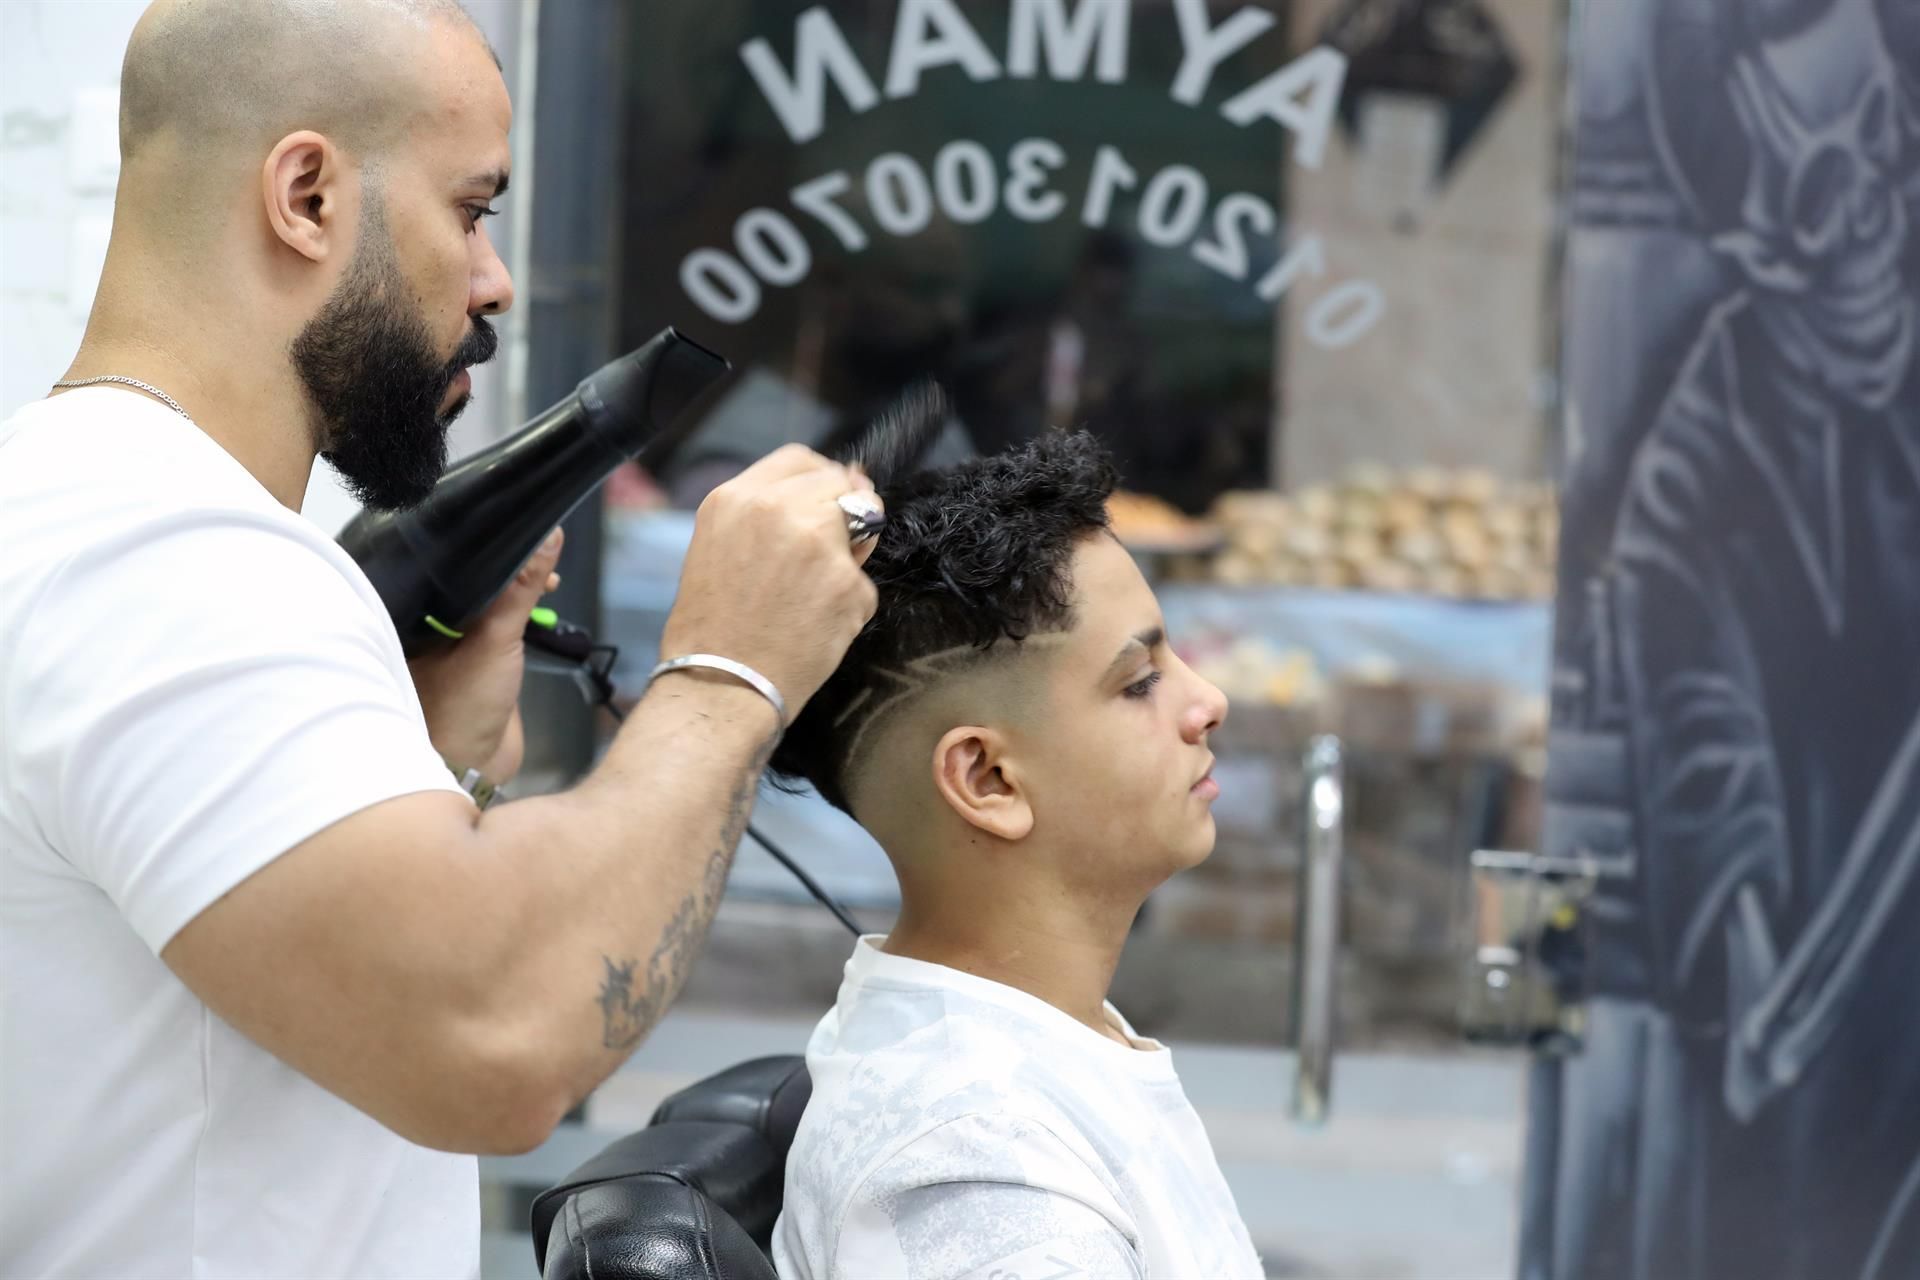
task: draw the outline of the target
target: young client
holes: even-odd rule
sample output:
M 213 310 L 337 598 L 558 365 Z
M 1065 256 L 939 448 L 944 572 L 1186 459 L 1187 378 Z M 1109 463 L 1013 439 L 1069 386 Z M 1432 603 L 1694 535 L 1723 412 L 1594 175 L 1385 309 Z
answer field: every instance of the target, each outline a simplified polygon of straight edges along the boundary
M 1226 698 L 1173 654 L 1153 592 L 1105 523 L 1114 474 L 1105 453 L 1084 434 L 1052 434 L 1020 451 L 917 476 L 885 493 L 889 524 L 867 568 L 879 588 L 878 610 L 835 674 L 804 708 L 772 758 L 776 777 L 805 780 L 863 824 L 886 850 L 901 881 L 902 912 L 891 935 L 859 940 L 838 995 L 807 1047 L 813 1093 L 790 1156 L 773 1257 L 782 1277 L 845 1280 L 897 1277 L 1058 1280 L 1076 1276 L 1227 1280 L 1264 1273 L 1166 1047 L 1136 1035 L 1105 997 L 1133 918 L 1156 885 L 1208 856 L 1215 840 L 1209 735 L 1226 715 Z

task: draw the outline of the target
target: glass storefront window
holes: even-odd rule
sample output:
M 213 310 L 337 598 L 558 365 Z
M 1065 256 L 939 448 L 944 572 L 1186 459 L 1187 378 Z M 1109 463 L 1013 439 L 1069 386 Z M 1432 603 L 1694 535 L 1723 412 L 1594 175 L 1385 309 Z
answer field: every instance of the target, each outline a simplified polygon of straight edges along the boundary
M 615 685 L 636 691 L 656 656 L 698 502 L 715 485 L 788 440 L 834 453 L 907 388 L 932 378 L 947 391 L 949 427 L 926 459 L 930 466 L 1084 425 L 1113 450 L 1122 473 L 1111 515 L 1153 583 L 1180 651 L 1234 700 L 1214 746 L 1222 785 L 1216 853 L 1149 900 L 1130 940 L 1111 994 L 1140 1030 L 1176 1044 L 1257 1243 L 1280 1265 L 1333 1274 L 1503 1274 L 1511 1271 L 1520 1162 L 1518 1061 L 1472 1055 L 1456 1021 L 1469 949 L 1467 856 L 1474 847 L 1539 848 L 1556 510 L 1556 193 L 1561 170 L 1563 0 L 709 0 L 620 10 L 616 50 L 599 26 L 549 38 L 595 4 L 541 10 L 543 45 L 567 48 L 594 82 L 565 121 L 604 130 L 578 153 L 615 150 L 583 186 L 620 192 L 604 279 L 586 219 L 562 277 L 533 282 L 530 298 L 575 325 L 611 296 L 614 345 L 631 350 L 669 323 L 730 358 L 738 371 L 684 447 L 655 473 L 628 468 L 605 491 L 601 638 L 619 646 Z M 654 1075 L 791 1050 L 834 999 L 848 936 L 752 839 L 744 843 L 708 946 L 672 1021 L 584 1110 L 597 1128 L 637 1126 L 657 1100 Z M 1334 1121 L 1324 1143 L 1298 1136 L 1282 1113 L 1303 826 L 1301 760 L 1310 737 L 1332 732 L 1345 741 L 1349 786 Z M 874 931 L 886 929 L 898 890 L 883 851 L 846 816 L 813 797 L 762 791 L 754 821 Z
M 1362 989 L 1349 1014 L 1355 1042 L 1450 1036 L 1451 975 L 1409 995 L 1400 974 L 1438 961 L 1455 937 L 1463 857 L 1474 842 L 1532 840 L 1530 787 L 1539 770 L 1556 514 L 1546 476 L 1560 14 L 1532 0 L 1296 0 L 1288 4 L 920 1 L 813 6 L 728 1 L 652 8 L 629 32 L 619 286 L 621 341 L 631 347 L 670 322 L 731 357 L 741 374 L 680 455 L 657 475 L 626 474 L 610 489 L 605 601 L 628 681 L 646 669 L 698 500 L 715 484 L 788 439 L 832 453 L 918 379 L 940 382 L 954 414 L 929 463 L 1000 450 L 1051 429 L 1087 426 L 1109 444 L 1123 473 L 1114 522 L 1154 578 L 1183 652 L 1236 700 L 1220 749 L 1242 783 L 1223 813 L 1220 853 L 1155 897 L 1140 928 L 1142 954 L 1257 956 L 1211 999 L 1162 993 L 1184 965 L 1160 961 L 1121 973 L 1180 1035 L 1273 1042 L 1281 1036 L 1298 816 L 1297 757 L 1311 731 L 1343 732 L 1358 760 L 1352 947 Z M 895 891 L 884 858 L 858 828 L 816 801 L 766 797 L 761 818 L 839 892 L 884 918 Z M 735 891 L 805 902 L 777 866 L 745 852 Z

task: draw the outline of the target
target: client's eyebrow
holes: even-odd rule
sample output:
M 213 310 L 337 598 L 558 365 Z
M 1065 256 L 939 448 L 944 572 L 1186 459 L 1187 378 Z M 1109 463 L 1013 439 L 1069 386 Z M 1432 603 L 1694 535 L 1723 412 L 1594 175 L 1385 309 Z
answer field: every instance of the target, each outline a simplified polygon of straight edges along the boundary
M 1152 651 L 1165 641 L 1164 626 L 1155 625 L 1128 638 L 1101 679 L 1111 679 L 1122 674 L 1135 658 L 1136 650 Z
M 461 189 L 484 188 L 491 187 L 494 199 L 505 194 L 510 184 L 509 174 L 503 169 L 496 169 L 467 177 L 458 184 Z

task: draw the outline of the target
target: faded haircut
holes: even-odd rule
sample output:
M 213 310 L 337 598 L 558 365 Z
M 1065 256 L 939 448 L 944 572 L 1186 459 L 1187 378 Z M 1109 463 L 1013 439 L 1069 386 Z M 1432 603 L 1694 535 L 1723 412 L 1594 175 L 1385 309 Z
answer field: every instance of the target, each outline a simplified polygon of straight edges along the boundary
M 1051 432 L 1015 451 L 881 484 L 889 520 L 865 568 L 878 588 L 878 607 L 837 668 L 789 727 L 769 762 L 775 784 L 792 791 L 809 782 L 833 805 L 851 813 L 847 787 L 890 716 L 939 682 L 1005 656 L 1032 636 L 1066 631 L 1073 626 L 1071 562 L 1079 540 L 1108 526 L 1106 502 L 1116 483 L 1112 460 L 1091 434 Z

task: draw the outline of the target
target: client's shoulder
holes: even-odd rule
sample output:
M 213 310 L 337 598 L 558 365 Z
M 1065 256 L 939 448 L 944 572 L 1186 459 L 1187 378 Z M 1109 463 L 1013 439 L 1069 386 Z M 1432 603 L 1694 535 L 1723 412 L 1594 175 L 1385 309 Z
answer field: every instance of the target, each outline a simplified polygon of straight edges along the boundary
M 938 1188 L 950 1207 L 959 1196 L 990 1218 L 1008 1210 L 994 1188 L 1018 1188 L 1048 1205 L 1061 1196 L 1104 1217 L 1124 1218 L 1118 1184 L 1108 1171 L 1074 1095 L 1101 1091 L 1040 1019 L 955 983 L 903 972 L 849 983 L 815 1035 L 807 1054 L 814 1090 L 787 1164 L 787 1230 L 821 1256 L 833 1256 L 843 1225 L 872 1207 L 907 1204 L 924 1188 Z
M 1050 1104 L 1043 1094 L 1008 1089 L 989 1080 L 961 1083 L 950 1079 L 944 1092 L 914 1098 L 914 1091 L 870 1095 L 857 1088 L 813 1098 L 787 1163 L 788 1210 L 825 1220 L 837 1219 L 852 1202 L 887 1202 L 916 1188 L 1003 1184 L 1039 1188 L 1102 1204 L 1115 1203 L 1119 1190 L 1070 1116 Z
M 1001 1183 L 1046 1189 L 1088 1200 L 1110 1200 L 1118 1190 L 1102 1173 L 1101 1163 L 1066 1118 L 1045 1107 L 1027 1105 L 1027 1099 L 1009 1098 L 996 1107 L 979 1098 L 966 1103 L 956 1098 L 953 1105 L 929 1110 L 908 1135 L 872 1155 L 859 1176 L 863 1197 L 882 1198 L 918 1187 Z
M 972 1101 L 990 1101 L 1012 1091 L 1008 1065 L 1024 1057 L 1033 1037 L 1023 1035 L 1018 1022 L 962 993 L 933 987 L 899 987 L 870 984 L 842 991 L 840 1000 L 815 1033 L 807 1054 L 816 1099 L 841 1092 L 926 1107 L 949 1101 L 964 1108 Z
M 1002 1099 L 956 1090 L 920 1107 L 895 1111 L 824 1108 L 816 1095 L 787 1164 L 781 1233 L 787 1253 L 839 1261 L 842 1274 L 889 1274 L 900 1270 L 908 1255 L 931 1251 L 944 1256 L 964 1242 L 978 1248 L 1002 1237 L 1070 1235 L 1069 1225 L 1111 1248 L 1104 1227 L 1113 1227 L 1119 1240 L 1137 1243 L 1121 1188 L 1061 1117 L 1028 1107 L 1024 1098 Z M 1133 1272 L 1117 1263 L 1092 1273 L 1121 1275 Z
M 822 1021 L 807 1052 L 817 1094 L 844 1081 L 847 1088 L 887 1088 L 926 1104 L 948 1097 L 970 1100 L 1051 1093 L 1057 1075 L 1071 1075 L 1076 1055 L 1058 1053 L 1060 1027 L 1015 1003 L 960 986 L 934 983 L 871 980 L 843 987 L 834 1010 Z

